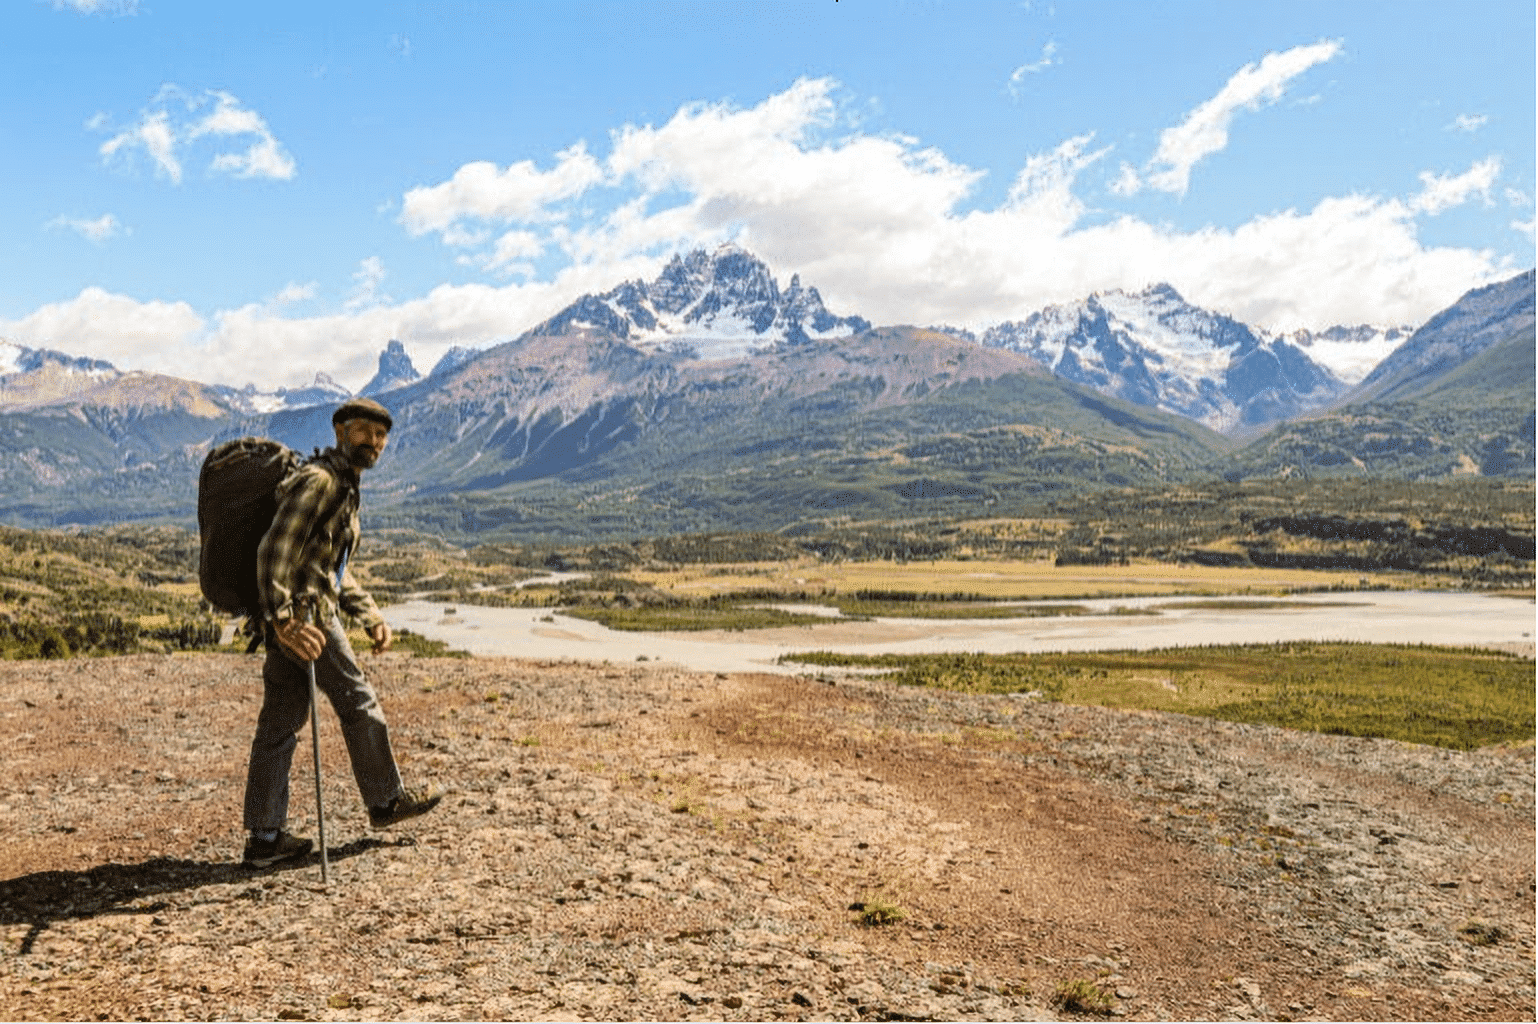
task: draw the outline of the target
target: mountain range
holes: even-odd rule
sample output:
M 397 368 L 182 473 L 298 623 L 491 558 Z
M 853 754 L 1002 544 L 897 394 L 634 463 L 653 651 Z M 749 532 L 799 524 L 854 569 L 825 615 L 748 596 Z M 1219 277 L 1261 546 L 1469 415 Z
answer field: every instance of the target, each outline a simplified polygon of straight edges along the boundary
M 1229 473 L 1244 476 L 1387 476 L 1419 480 L 1471 476 L 1534 477 L 1535 346 L 1534 273 L 1529 271 L 1504 282 L 1473 290 L 1426 322 L 1334 406 L 1281 425 L 1231 458 Z
M 981 335 L 982 344 L 1023 352 L 1044 363 L 1062 377 L 1133 402 L 1184 415 L 1223 433 L 1242 433 L 1330 403 L 1347 390 L 1343 380 L 1286 338 L 1267 338 L 1237 320 L 1190 305 L 1168 284 L 1158 284 L 1134 295 L 1119 291 L 1097 293 L 1078 303 L 1048 307 L 1022 321 L 1002 322 Z
M 873 326 L 860 316 L 835 314 L 796 276 L 782 289 L 764 264 L 739 247 L 677 255 L 653 281 L 631 281 L 583 298 L 515 339 L 480 351 L 453 348 L 423 377 L 399 340 L 386 344 L 376 376 L 358 392 L 380 398 L 396 413 L 390 453 L 368 480 L 376 519 L 443 532 L 599 538 L 716 529 L 795 529 L 805 524 L 1010 506 L 1030 498 L 1089 487 L 1147 485 L 1208 477 L 1373 474 L 1420 478 L 1460 474 L 1533 477 L 1533 273 L 1470 294 L 1417 330 L 1352 326 L 1274 336 L 1188 303 L 1169 285 L 1096 295 L 992 327 L 978 337 L 947 329 Z M 197 465 L 214 440 L 249 433 L 268 434 L 305 450 L 330 439 L 329 412 L 348 391 L 322 373 L 311 387 L 270 392 L 206 385 L 0 341 L 0 518 L 23 525 L 190 516 Z

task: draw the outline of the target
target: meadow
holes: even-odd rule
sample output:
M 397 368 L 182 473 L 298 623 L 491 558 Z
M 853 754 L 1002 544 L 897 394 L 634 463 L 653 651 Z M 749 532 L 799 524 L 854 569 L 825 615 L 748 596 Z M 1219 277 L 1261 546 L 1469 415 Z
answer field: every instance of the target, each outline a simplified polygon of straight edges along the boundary
M 1502 743 L 1534 742 L 1533 660 L 1486 650 L 1372 644 L 1286 643 L 1073 654 L 956 654 L 865 656 L 810 652 L 782 659 L 804 665 L 885 670 L 895 683 L 977 693 L 1024 694 L 1066 703 L 1164 711 L 1331 734 L 1385 738 L 1462 750 Z

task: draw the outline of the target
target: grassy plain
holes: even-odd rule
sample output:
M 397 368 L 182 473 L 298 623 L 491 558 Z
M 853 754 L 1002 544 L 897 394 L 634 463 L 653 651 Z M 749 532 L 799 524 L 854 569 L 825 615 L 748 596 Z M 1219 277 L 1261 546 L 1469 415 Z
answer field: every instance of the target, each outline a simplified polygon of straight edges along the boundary
M 889 669 L 897 683 L 969 692 L 1028 693 L 1067 703 L 1165 711 L 1334 734 L 1386 738 L 1464 750 L 1497 743 L 1531 743 L 1534 739 L 1533 665 L 1531 659 L 1484 650 L 1346 643 L 1282 643 L 1075 654 L 953 654 L 860 656 L 817 652 L 788 656 L 783 660 L 810 665 Z
M 1256 595 L 1276 596 L 1300 592 L 1361 589 L 1365 577 L 1357 572 L 1224 566 L 1180 565 L 1150 561 L 1119 565 L 1056 565 L 1050 560 L 977 559 L 970 560 L 826 562 L 808 558 L 770 563 L 742 563 L 731 565 L 690 565 L 661 570 L 633 569 L 623 575 L 660 592 L 702 597 L 761 589 L 834 594 L 869 592 L 902 592 L 917 595 L 967 595 L 990 600 L 1082 599 L 1095 597 Z M 1416 574 L 1374 575 L 1368 585 L 1375 588 L 1412 589 L 1426 584 Z

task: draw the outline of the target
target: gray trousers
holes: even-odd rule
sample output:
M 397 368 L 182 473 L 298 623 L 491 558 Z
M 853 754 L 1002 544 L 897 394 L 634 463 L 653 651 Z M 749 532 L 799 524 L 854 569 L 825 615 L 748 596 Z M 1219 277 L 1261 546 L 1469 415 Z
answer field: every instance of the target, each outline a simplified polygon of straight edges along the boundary
M 264 698 L 251 748 L 244 804 L 244 826 L 249 831 L 279 830 L 286 824 L 290 792 L 290 769 L 299 733 L 310 717 L 309 675 L 304 663 L 295 661 L 269 636 L 263 670 Z M 390 744 L 387 726 L 375 693 L 354 658 L 349 641 L 337 617 L 333 614 L 321 627 L 326 635 L 325 650 L 315 664 L 317 690 L 328 698 L 339 719 L 355 779 L 366 807 L 385 806 L 402 793 L 402 783 Z

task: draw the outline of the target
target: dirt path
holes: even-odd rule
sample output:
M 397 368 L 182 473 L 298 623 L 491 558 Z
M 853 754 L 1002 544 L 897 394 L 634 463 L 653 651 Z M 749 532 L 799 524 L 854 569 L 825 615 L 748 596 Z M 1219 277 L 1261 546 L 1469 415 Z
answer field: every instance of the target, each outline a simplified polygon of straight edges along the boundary
M 1533 752 L 1456 752 L 1182 718 L 908 690 L 871 680 L 693 673 L 654 665 L 387 657 L 367 663 L 381 691 L 408 779 L 434 778 L 458 787 L 437 813 L 392 833 L 366 830 L 332 718 L 322 721 L 333 882 L 322 890 L 315 864 L 254 874 L 237 867 L 243 761 L 258 702 L 257 661 L 233 656 L 146 656 L 57 663 L 0 663 L 0 886 L 0 1017 L 11 1019 L 1046 1019 L 1075 1016 L 1053 998 L 1065 985 L 1104 995 L 1106 1011 L 1136 1019 L 1533 1019 Z M 868 928 L 855 908 L 900 907 L 902 921 Z M 296 814 L 308 816 L 309 767 L 302 753 L 295 774 Z

